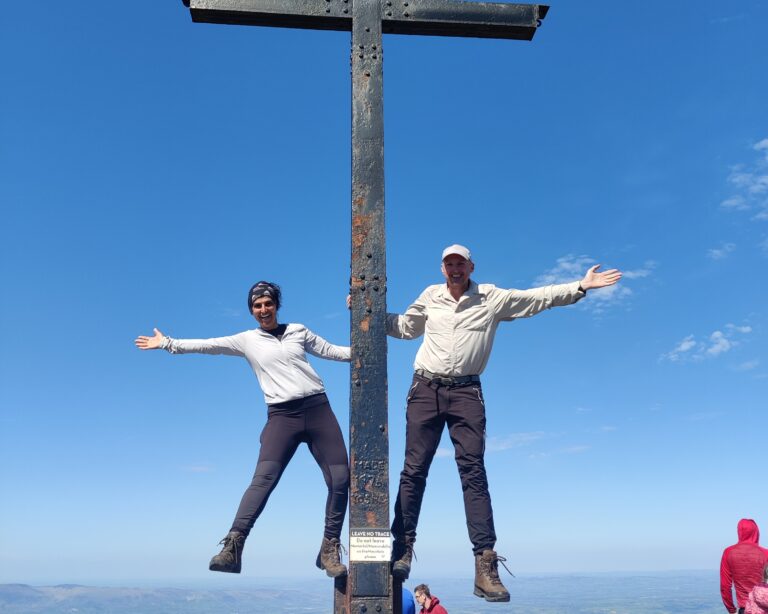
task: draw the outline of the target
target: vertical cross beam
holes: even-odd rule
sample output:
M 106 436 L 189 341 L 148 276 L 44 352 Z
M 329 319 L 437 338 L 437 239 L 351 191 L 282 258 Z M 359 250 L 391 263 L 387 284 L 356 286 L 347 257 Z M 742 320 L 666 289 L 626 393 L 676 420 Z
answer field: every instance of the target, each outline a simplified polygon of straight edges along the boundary
M 382 33 L 531 40 L 549 8 L 545 5 L 449 0 L 385 0 L 386 8 L 380 0 L 183 0 L 195 22 L 351 31 L 352 103 L 352 197 L 351 336 L 352 348 L 350 410 L 350 556 L 349 577 L 335 581 L 335 614 L 400 614 L 399 585 L 393 585 L 389 569 L 389 511 L 386 345 L 386 265 L 385 261 Z
M 354 0 L 352 6 L 351 67 L 352 99 L 352 157 L 351 342 L 352 348 L 350 410 L 350 566 L 346 598 L 349 614 L 363 612 L 390 614 L 392 610 L 390 559 L 387 402 L 386 289 L 384 198 L 383 83 L 381 0 Z M 337 600 L 336 614 L 344 614 Z

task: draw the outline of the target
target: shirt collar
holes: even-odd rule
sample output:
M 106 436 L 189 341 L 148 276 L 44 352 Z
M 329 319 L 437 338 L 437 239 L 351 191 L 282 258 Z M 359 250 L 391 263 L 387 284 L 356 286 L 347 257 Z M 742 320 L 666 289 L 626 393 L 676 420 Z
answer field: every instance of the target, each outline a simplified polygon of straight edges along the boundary
M 452 302 L 459 303 L 465 297 L 467 297 L 480 294 L 478 284 L 471 279 L 470 278 L 468 288 L 462 295 L 459 299 L 459 301 L 454 301 L 454 300 L 448 289 L 447 283 L 442 283 L 440 293 L 443 298 Z

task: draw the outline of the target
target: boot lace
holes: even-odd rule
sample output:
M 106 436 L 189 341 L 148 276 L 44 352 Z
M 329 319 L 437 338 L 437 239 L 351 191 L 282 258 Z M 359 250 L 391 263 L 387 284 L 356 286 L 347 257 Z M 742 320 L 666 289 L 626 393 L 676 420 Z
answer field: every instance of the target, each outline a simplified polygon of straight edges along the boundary
M 236 538 L 228 534 L 228 535 L 219 542 L 219 545 L 223 545 L 223 549 L 220 555 L 231 555 L 236 564 L 238 560 L 238 553 L 237 542 Z
M 401 545 L 395 544 L 395 548 L 396 552 L 401 552 L 400 556 L 394 561 L 400 561 L 407 558 L 409 563 L 413 560 L 418 561 L 413 544 L 414 543 L 408 542 Z
M 324 545 L 324 552 L 332 557 L 332 562 L 336 564 L 341 564 L 342 555 L 347 555 L 348 553 L 341 541 L 335 538 L 327 540 Z
M 410 561 L 410 559 L 418 561 L 413 544 L 407 543 L 404 548 L 403 557 L 407 556 Z
M 503 585 L 500 579 L 498 571 L 498 563 L 501 563 L 505 570 L 513 577 L 515 577 L 513 573 L 508 568 L 505 563 L 507 559 L 494 553 L 493 558 L 481 559 L 482 571 L 487 575 L 493 585 Z

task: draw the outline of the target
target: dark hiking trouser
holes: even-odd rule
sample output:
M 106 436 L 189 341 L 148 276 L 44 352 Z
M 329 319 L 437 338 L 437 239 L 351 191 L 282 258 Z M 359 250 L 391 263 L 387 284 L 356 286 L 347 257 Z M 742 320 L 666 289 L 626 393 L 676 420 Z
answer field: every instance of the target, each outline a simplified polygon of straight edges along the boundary
M 484 463 L 486 418 L 480 382 L 460 385 L 448 386 L 433 383 L 416 374 L 407 401 L 406 449 L 404 467 L 401 473 L 392 531 L 395 542 L 414 541 L 428 472 L 446 424 L 455 450 L 455 458 L 462 486 L 466 520 L 470 540 L 475 554 L 494 548 L 496 540 L 492 509 Z
M 320 394 L 269 406 L 267 422 L 260 436 L 261 449 L 251 484 L 244 493 L 231 530 L 240 532 L 247 536 L 300 443 L 307 443 L 311 453 L 321 470 L 328 488 L 328 495 L 326 503 L 324 536 L 330 539 L 340 537 L 348 500 L 349 473 L 347 452 L 340 428 L 325 394 Z

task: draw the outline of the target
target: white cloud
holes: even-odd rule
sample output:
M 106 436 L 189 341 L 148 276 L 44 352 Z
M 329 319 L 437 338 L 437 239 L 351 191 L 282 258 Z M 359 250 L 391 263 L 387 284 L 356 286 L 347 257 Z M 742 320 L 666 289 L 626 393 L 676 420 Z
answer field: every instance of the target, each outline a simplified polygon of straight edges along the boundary
M 734 367 L 735 370 L 740 371 L 750 371 L 756 369 L 760 365 L 760 361 L 758 359 L 754 359 L 749 361 L 746 361 Z
M 688 417 L 688 420 L 697 422 L 702 421 L 708 421 L 716 419 L 724 415 L 724 411 L 714 410 L 712 411 L 708 411 L 690 414 Z
M 710 344 L 705 351 L 708 356 L 715 356 L 728 351 L 734 346 L 725 336 L 721 331 L 714 331 L 710 336 Z
M 514 433 L 506 437 L 489 437 L 486 442 L 486 451 L 491 452 L 501 451 L 525 446 L 542 439 L 547 435 L 543 432 L 527 432 L 523 433 Z
M 515 433 L 502 437 L 489 437 L 486 441 L 486 452 L 489 453 L 499 452 L 511 449 L 520 448 L 530 445 L 538 441 L 552 437 L 554 435 L 540 431 L 535 432 L 527 432 Z M 436 458 L 453 458 L 455 454 L 452 448 L 439 447 L 435 455 Z
M 671 351 L 661 355 L 659 359 L 674 362 L 686 362 L 699 361 L 710 358 L 714 358 L 729 351 L 740 343 L 735 337 L 741 335 L 752 333 L 752 328 L 746 325 L 740 326 L 729 323 L 724 327 L 725 331 L 717 330 L 713 332 L 703 341 L 698 341 L 693 334 L 687 336 L 676 345 Z
M 222 307 L 220 310 L 220 316 L 227 318 L 239 318 L 243 316 L 244 311 L 237 309 L 229 307 Z
M 751 333 L 752 331 L 752 327 L 747 325 L 741 326 L 736 325 L 730 323 L 726 324 L 726 328 L 732 331 L 744 334 Z
M 182 471 L 192 473 L 209 473 L 214 471 L 213 467 L 206 465 L 191 465 L 189 466 L 185 466 L 181 467 Z
M 737 195 L 728 198 L 721 203 L 721 207 L 728 209 L 736 210 L 741 211 L 749 210 L 750 206 L 743 197 Z
M 686 354 L 696 348 L 698 344 L 694 339 L 694 335 L 689 335 L 679 342 L 673 350 L 661 356 L 661 358 L 674 362 L 678 361 Z
M 529 459 L 537 459 L 548 458 L 553 456 L 577 454 L 583 453 L 591 449 L 593 446 L 585 445 L 575 445 L 546 452 L 538 452 L 527 455 Z
M 738 164 L 732 167 L 727 180 L 735 192 L 721 202 L 720 206 L 724 209 L 732 211 L 748 211 L 753 213 L 753 219 L 768 220 L 768 137 L 756 143 L 752 148 L 759 154 L 751 165 Z
M 553 284 L 568 283 L 582 278 L 589 267 L 594 265 L 596 261 L 590 257 L 585 255 L 575 256 L 570 254 L 557 259 L 555 267 L 538 276 L 534 281 L 535 287 Z
M 715 24 L 727 24 L 733 22 L 742 20 L 745 18 L 745 14 L 737 14 L 737 15 L 714 18 L 710 20 L 710 23 Z
M 644 264 L 640 269 L 628 270 L 622 271 L 623 278 L 630 279 L 635 279 L 648 277 L 656 267 L 657 263 L 652 260 L 647 260 Z
M 718 248 L 713 248 L 708 250 L 707 254 L 710 259 L 716 260 L 720 260 L 725 258 L 736 249 L 736 245 L 732 243 L 724 243 Z
M 629 298 L 633 293 L 631 289 L 620 282 L 618 284 L 604 288 L 589 291 L 588 307 L 595 312 L 600 313 L 604 312 L 609 308 Z
M 582 453 L 591 449 L 591 446 L 585 445 L 574 445 L 561 450 L 561 453 L 566 454 L 575 454 Z

